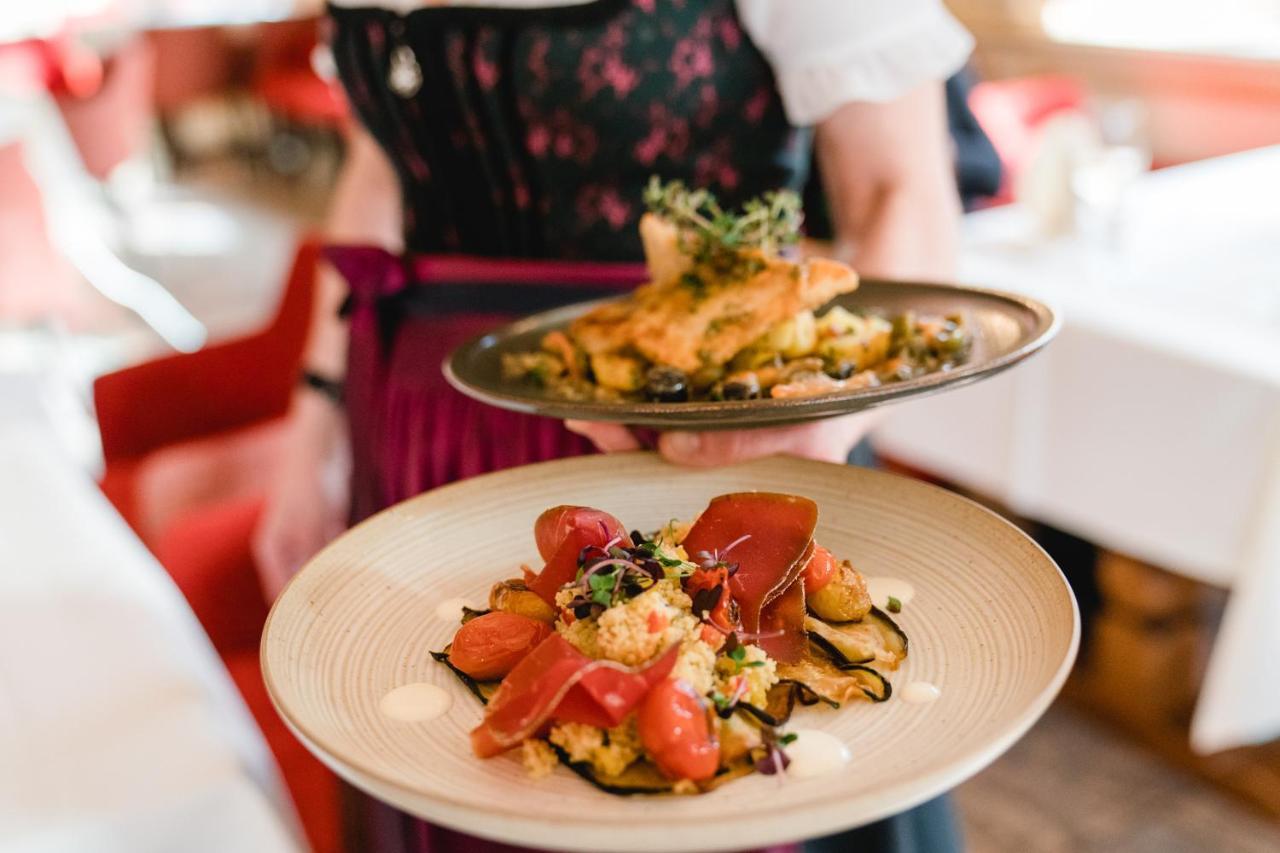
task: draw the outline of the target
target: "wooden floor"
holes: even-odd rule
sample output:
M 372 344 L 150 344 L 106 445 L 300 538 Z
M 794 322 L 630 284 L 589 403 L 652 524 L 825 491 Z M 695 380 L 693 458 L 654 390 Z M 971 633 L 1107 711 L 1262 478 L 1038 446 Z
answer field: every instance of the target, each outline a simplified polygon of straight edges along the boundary
M 1099 722 L 1083 716 L 1060 701 L 1008 754 L 955 792 L 970 853 L 1191 853 L 1210 851 L 1217 853 L 1273 853 L 1280 850 L 1280 826 L 1189 773 L 1174 768 Z

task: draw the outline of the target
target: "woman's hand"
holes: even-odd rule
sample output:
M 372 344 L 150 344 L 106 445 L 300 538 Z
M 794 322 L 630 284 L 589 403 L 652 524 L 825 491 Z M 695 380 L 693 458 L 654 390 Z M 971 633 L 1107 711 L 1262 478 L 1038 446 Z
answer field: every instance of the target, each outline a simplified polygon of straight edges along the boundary
M 299 389 L 286 429 L 289 433 L 252 541 L 252 548 L 261 584 L 268 601 L 273 601 L 306 560 L 345 529 L 349 502 L 349 450 L 345 437 L 344 413 L 332 402 L 307 389 Z
M 754 429 L 698 432 L 678 431 L 661 433 L 656 448 L 667 461 L 692 467 L 715 467 L 776 454 L 789 455 L 823 461 L 844 463 L 851 449 L 866 435 L 873 424 L 874 414 L 857 414 L 792 426 Z M 614 452 L 640 449 L 642 445 L 628 427 L 617 424 L 570 420 L 565 423 L 569 429 L 590 439 L 603 452 Z

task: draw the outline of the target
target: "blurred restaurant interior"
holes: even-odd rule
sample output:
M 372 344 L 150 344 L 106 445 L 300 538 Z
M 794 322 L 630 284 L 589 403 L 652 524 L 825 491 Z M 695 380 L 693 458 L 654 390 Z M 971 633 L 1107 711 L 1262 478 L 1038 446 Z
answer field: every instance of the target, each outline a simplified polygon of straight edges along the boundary
M 344 850 L 343 784 L 279 718 L 262 683 L 258 643 L 270 603 L 254 568 L 253 536 L 288 436 L 282 427 L 302 369 L 326 214 L 356 120 L 336 76 L 323 3 L 309 0 L 13 0 L 0 11 L 0 851 Z M 1280 187 L 1280 0 L 946 0 L 976 42 L 958 96 L 998 155 L 999 177 L 965 199 L 955 280 L 1039 298 L 1061 313 L 1058 339 L 1020 369 L 956 391 L 885 408 L 871 436 L 876 466 L 958 491 L 1016 522 L 1058 562 L 1078 598 L 1083 630 L 1080 656 L 1058 700 L 1020 742 L 954 792 L 967 846 L 972 851 L 1280 851 L 1280 206 L 1270 195 Z

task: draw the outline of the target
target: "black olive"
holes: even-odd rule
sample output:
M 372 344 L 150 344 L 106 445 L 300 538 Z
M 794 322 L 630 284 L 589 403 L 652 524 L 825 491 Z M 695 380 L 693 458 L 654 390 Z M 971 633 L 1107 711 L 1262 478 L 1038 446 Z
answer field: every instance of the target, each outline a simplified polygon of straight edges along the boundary
M 851 362 L 841 360 L 830 373 L 833 378 L 841 380 L 847 379 L 856 372 L 856 365 Z
M 723 383 L 722 394 L 725 400 L 748 400 L 760 397 L 761 391 L 758 379 L 754 373 L 748 373 L 731 378 Z
M 689 388 L 686 374 L 679 369 L 667 366 L 655 366 L 646 373 L 645 394 L 651 400 L 662 402 L 683 402 L 689 400 Z

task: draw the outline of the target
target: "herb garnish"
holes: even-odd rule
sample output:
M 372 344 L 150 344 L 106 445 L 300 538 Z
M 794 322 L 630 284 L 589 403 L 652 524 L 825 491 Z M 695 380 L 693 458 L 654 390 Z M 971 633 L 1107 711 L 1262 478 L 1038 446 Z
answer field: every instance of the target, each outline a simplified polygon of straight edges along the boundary
M 724 210 L 713 194 L 704 189 L 691 190 L 681 181 L 662 182 L 656 175 L 651 178 L 644 197 L 648 209 L 678 228 L 680 249 L 698 264 L 707 266 L 719 273 L 748 278 L 764 268 L 759 258 L 745 258 L 739 253 L 745 249 L 755 249 L 771 256 L 798 241 L 803 215 L 799 195 L 789 190 L 770 192 L 746 202 L 738 212 Z M 681 283 L 689 286 L 693 280 L 685 281 L 695 274 L 686 274 Z
M 765 662 L 760 660 L 746 661 L 746 647 L 741 645 L 737 645 L 727 652 L 727 657 L 735 663 L 735 672 L 740 672 L 744 669 L 764 666 Z
M 887 602 L 887 610 L 892 613 L 899 613 L 902 609 L 902 602 L 897 598 L 893 596 L 889 596 Z

